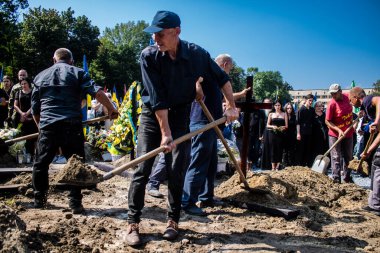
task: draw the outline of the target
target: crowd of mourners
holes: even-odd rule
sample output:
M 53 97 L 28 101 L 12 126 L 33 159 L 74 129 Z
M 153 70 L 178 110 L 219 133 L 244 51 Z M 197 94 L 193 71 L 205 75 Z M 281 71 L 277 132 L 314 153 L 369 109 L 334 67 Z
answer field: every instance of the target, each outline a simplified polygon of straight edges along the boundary
M 31 109 L 33 82 L 29 77 L 27 72 L 24 68 L 18 71 L 18 81 L 15 85 L 10 75 L 4 75 L 2 81 L 2 85 L 0 85 L 0 128 L 19 128 L 21 137 L 38 132 L 38 128 L 32 116 Z M 88 114 L 88 119 L 108 115 L 107 107 L 103 106 L 96 98 L 91 103 L 91 109 Z M 30 154 L 32 161 L 35 153 L 37 138 L 27 139 L 25 143 L 25 151 L 29 156 Z M 94 123 L 95 128 L 103 127 L 108 130 L 113 121 L 108 119 L 99 123 Z M 54 160 L 55 163 L 62 163 L 67 161 L 63 156 L 61 150 L 59 150 Z M 112 100 L 111 93 L 106 93 L 106 95 L 116 109 L 117 105 Z
M 259 110 L 251 113 L 250 128 L 250 139 L 248 163 L 249 168 L 255 169 L 278 170 L 290 166 L 301 166 L 312 167 L 314 161 L 317 156 L 325 154 L 331 145 L 337 141 L 337 137 L 340 137 L 333 128 L 328 128 L 328 123 L 335 119 L 341 124 L 344 124 L 343 131 L 347 129 L 354 122 L 348 118 L 355 119 L 359 117 L 358 122 L 354 124 L 352 129 L 347 133 L 342 141 L 349 140 L 348 145 L 338 145 L 339 148 L 334 149 L 326 155 L 332 156 L 333 162 L 337 155 L 341 161 L 340 170 L 348 166 L 347 162 L 354 158 L 360 159 L 360 154 L 362 153 L 370 135 L 369 128 L 374 119 L 369 118 L 366 114 L 354 109 L 349 101 L 348 94 L 342 93 L 340 86 L 334 83 L 330 89 L 330 93 L 335 96 L 335 93 L 339 93 L 338 103 L 341 104 L 337 109 L 336 105 L 337 101 L 333 97 L 330 103 L 326 105 L 319 101 L 311 94 L 304 97 L 304 99 L 295 104 L 288 102 L 285 104 L 278 100 L 273 102 L 271 99 L 264 99 L 264 102 L 273 104 L 273 108 L 266 110 Z M 343 180 L 349 183 L 352 179 L 348 174 Z M 341 177 L 336 174 L 336 183 Z M 239 139 L 239 130 L 235 133 Z M 331 166 L 336 168 L 336 164 L 332 163 Z M 345 115 L 341 115 L 344 107 Z

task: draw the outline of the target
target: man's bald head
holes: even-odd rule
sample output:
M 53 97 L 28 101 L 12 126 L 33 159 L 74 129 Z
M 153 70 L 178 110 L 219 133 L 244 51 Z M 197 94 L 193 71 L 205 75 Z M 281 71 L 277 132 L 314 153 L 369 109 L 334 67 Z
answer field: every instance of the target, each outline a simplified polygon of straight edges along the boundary
M 73 58 L 72 54 L 70 50 L 66 48 L 60 48 L 55 51 L 53 59 L 54 59 L 54 63 L 58 62 L 59 61 L 63 61 L 69 64 L 72 64 L 73 62 Z
M 229 74 L 233 66 L 233 61 L 232 57 L 228 54 L 220 54 L 215 58 L 215 62 L 228 74 Z

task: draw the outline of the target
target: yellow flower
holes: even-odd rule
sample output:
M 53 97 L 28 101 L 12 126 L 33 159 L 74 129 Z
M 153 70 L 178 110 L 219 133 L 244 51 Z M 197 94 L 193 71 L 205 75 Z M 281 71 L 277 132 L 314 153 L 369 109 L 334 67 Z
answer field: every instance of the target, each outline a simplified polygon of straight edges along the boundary
M 117 125 L 115 128 L 116 133 L 120 133 L 122 130 L 122 125 Z

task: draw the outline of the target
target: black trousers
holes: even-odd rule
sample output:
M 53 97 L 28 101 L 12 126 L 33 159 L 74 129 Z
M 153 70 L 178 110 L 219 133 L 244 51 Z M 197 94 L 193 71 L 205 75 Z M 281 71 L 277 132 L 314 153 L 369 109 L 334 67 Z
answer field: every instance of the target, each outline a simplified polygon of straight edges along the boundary
M 169 154 L 165 155 L 165 159 L 168 181 L 168 218 L 178 223 L 180 216 L 184 177 L 189 164 L 190 156 L 190 139 L 180 144 Z M 128 195 L 128 204 L 129 208 L 128 217 L 128 223 L 139 223 L 144 205 L 145 192 L 145 188 L 149 178 L 155 158 L 154 157 L 139 164 L 133 175 Z M 138 132 L 137 157 L 141 156 L 160 146 L 161 138 L 161 134 L 159 125 L 155 115 L 148 107 L 143 106 L 140 118 L 140 126 Z M 188 133 L 189 125 L 189 119 L 190 107 L 173 110 L 169 110 L 169 123 L 173 139 L 175 139 Z
M 52 124 L 45 128 L 40 130 L 37 144 L 35 161 L 33 167 L 32 181 L 34 190 L 34 194 L 36 198 L 41 197 L 47 193 L 49 187 L 48 172 L 50 164 L 54 158 L 59 147 L 61 147 L 64 156 L 67 160 L 74 154 L 78 155 L 84 159 L 85 154 L 84 151 L 84 136 L 82 124 L 80 120 L 64 120 Z M 73 186 L 70 190 L 69 196 L 70 202 L 70 206 L 73 207 L 81 204 L 82 196 L 80 187 Z
M 312 139 L 312 135 L 302 135 L 301 133 L 301 141 L 299 141 L 298 140 L 296 149 L 297 155 L 297 162 L 299 166 L 302 166 L 311 167 L 313 163 L 314 159 L 313 154 L 313 150 L 312 146 L 313 144 Z

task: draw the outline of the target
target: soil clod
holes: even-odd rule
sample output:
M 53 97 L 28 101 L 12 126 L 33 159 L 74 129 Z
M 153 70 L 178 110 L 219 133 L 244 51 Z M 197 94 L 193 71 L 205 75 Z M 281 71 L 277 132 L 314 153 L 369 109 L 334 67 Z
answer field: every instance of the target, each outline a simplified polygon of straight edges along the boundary
M 88 165 L 82 162 L 82 158 L 74 154 L 67 162 L 63 169 L 54 177 L 54 182 L 80 186 L 85 186 L 97 184 L 98 182 L 102 181 L 102 175 Z

